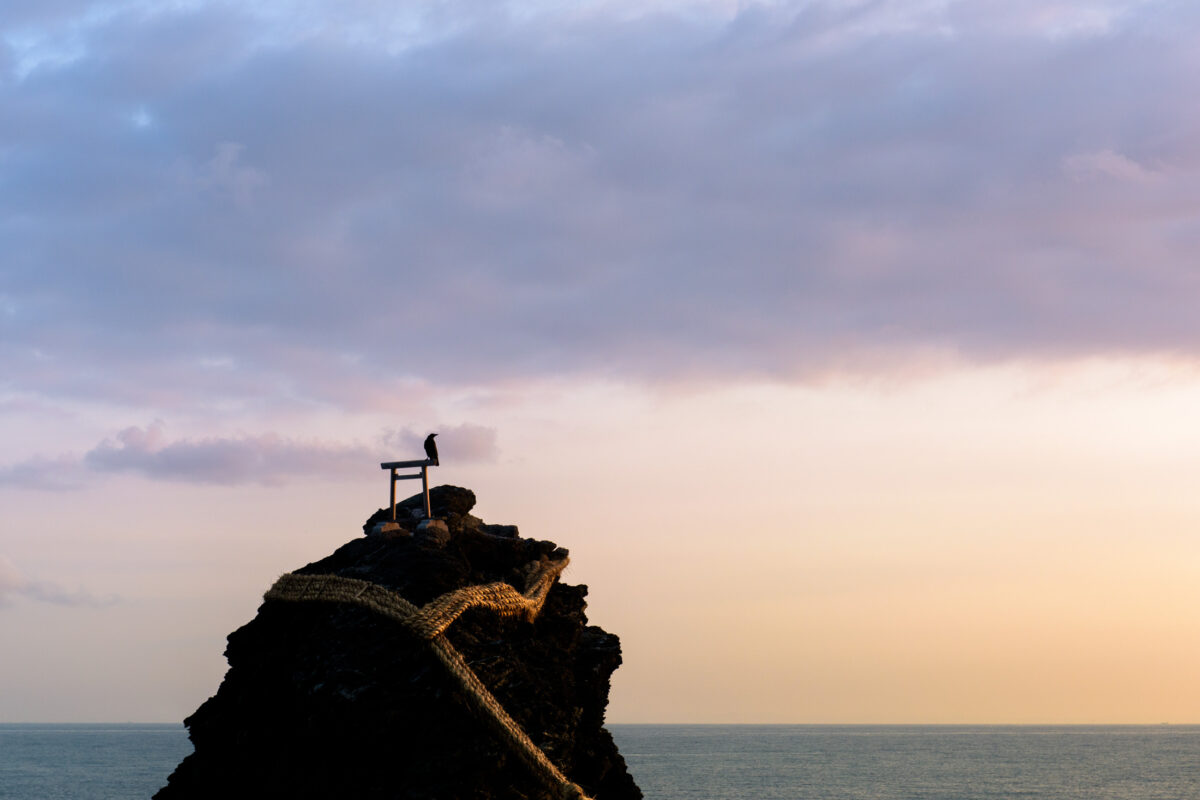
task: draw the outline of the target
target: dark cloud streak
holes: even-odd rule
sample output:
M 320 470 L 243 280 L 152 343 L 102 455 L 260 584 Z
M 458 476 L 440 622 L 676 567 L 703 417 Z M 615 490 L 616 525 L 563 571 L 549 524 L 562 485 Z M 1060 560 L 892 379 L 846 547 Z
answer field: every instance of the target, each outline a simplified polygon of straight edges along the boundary
M 66 455 L 55 458 L 37 456 L 10 465 L 0 466 L 0 488 L 4 487 L 53 491 L 77 489 L 83 485 L 84 472 L 78 458 Z
M 0 609 L 10 605 L 17 597 L 34 602 L 73 607 L 102 607 L 112 605 L 120 600 L 115 596 L 98 596 L 83 589 L 69 590 L 52 581 L 32 579 L 19 570 L 7 557 L 0 555 Z
M 80 488 L 86 481 L 113 474 L 133 474 L 153 480 L 214 485 L 259 485 L 274 486 L 305 478 L 361 480 L 364 474 L 373 474 L 379 462 L 423 457 L 422 443 L 426 433 L 409 428 L 385 431 L 374 444 L 345 443 L 286 437 L 273 433 L 192 439 L 168 437 L 163 424 L 155 423 L 145 427 L 131 426 L 97 444 L 82 456 L 63 455 L 56 458 L 37 456 L 0 468 L 0 488 L 64 491 Z M 438 426 L 440 453 L 445 464 L 463 464 L 495 461 L 500 453 L 495 429 L 471 423 Z
M 359 474 L 379 458 L 379 451 L 370 447 L 295 440 L 272 434 L 236 437 L 168 440 L 161 426 L 153 425 L 146 428 L 130 427 L 118 433 L 115 440 L 106 440 L 85 454 L 82 460 L 89 469 L 102 473 L 136 473 L 154 479 L 195 483 L 228 485 L 249 484 L 275 485 L 286 479 L 307 476 L 335 477 Z

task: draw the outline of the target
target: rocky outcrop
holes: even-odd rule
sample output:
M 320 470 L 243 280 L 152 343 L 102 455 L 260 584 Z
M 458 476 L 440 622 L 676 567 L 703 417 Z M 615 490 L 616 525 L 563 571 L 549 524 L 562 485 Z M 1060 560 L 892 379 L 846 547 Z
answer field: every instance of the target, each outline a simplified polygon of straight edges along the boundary
M 431 800 L 463 798 L 531 800 L 558 796 L 479 712 L 425 641 L 384 615 L 352 603 L 267 601 L 252 621 L 229 636 L 226 654 L 230 668 L 217 693 L 185 721 L 195 748 L 155 797 L 160 800 L 222 796 L 401 798 Z M 464 612 L 444 631 L 447 640 L 514 721 L 564 774 L 593 798 L 632 800 L 641 796 L 603 723 L 611 674 L 622 661 L 618 637 L 586 623 L 585 586 L 573 586 L 554 582 L 535 620 L 499 616 L 481 607 Z M 295 571 L 299 575 L 337 575 L 384 587 L 419 607 L 456 590 L 500 581 L 523 592 L 532 567 L 561 562 L 567 553 L 553 543 L 520 538 L 514 526 L 489 526 L 470 514 L 475 495 L 456 486 L 431 489 L 431 505 L 445 528 L 422 526 L 416 514 L 398 513 L 398 525 L 379 531 L 392 515 L 381 510 L 363 526 L 368 535 L 349 542 L 328 557 Z M 405 500 L 398 512 L 422 508 L 419 496 Z
M 433 517 L 445 523 L 450 531 L 469 530 L 507 538 L 514 538 L 520 535 L 516 525 L 487 524 L 469 513 L 475 504 L 476 498 L 471 490 L 460 487 L 445 485 L 430 489 L 430 504 Z M 396 504 L 395 527 L 411 532 L 417 530 L 424 518 L 423 497 L 418 494 Z M 391 529 L 392 515 L 390 509 L 381 508 L 371 515 L 363 525 L 365 535 L 389 532 L 381 529 L 385 526 Z

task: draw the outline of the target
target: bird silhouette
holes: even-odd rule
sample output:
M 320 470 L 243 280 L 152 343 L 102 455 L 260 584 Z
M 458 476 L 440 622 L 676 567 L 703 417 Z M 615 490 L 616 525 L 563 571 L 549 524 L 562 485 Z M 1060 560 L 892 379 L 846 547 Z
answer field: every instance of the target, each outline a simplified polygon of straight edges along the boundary
M 439 458 L 436 443 L 434 440 L 438 434 L 434 433 L 430 433 L 424 441 L 424 449 L 428 458 L 435 465 L 439 465 Z

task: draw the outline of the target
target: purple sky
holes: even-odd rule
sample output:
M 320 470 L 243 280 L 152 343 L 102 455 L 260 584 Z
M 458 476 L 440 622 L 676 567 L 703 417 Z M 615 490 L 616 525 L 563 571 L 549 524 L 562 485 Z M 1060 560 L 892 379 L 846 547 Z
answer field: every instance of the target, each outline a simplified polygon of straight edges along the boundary
M 1149 353 L 1193 356 L 1200 344 L 1196 267 L 1200 113 L 1193 102 L 1197 10 L 1175 3 L 814 3 L 749 6 L 734 15 L 703 4 L 644 13 L 598 6 L 580 12 L 457 8 L 404 19 L 368 5 L 274 4 L 252 13 L 239 4 L 35 3 L 6 16 L 0 88 L 0 243 L 1 404 L 99 404 L 134 411 L 140 425 L 170 415 L 316 405 L 355 411 L 378 403 L 397 381 L 443 387 L 569 376 L 648 382 L 804 381 L 831 372 L 897 369 L 931 351 L 972 362 Z M 0 482 L 28 482 L 28 461 L 0 473 Z
M 786 392 L 1015 365 L 1047 370 L 1099 360 L 1157 360 L 1194 370 L 1200 353 L 1200 104 L 1200 6 L 1189 2 L 981 0 L 737 3 L 438 3 L 398 12 L 385 2 L 7 2 L 0 18 L 0 421 L 0 505 L 56 502 L 106 480 L 262 490 L 359 476 L 362 466 L 409 451 L 435 426 L 447 461 L 480 470 L 524 456 L 512 439 L 546 415 L 566 421 L 607 407 L 588 387 L 608 384 L 672 399 L 765 384 Z M 27 575 L 14 557 L 26 517 L 14 512 L 0 538 L 0 602 L 92 598 Z
M 1195 9 L 1180 3 L 1091 3 L 1095 15 L 1046 12 L 1054 4 L 926 3 L 816 3 L 749 6 L 733 15 L 702 7 L 645 14 L 447 10 L 405 39 L 371 20 L 369 6 L 271 6 L 257 17 L 237 4 L 34 4 L 6 24 L 0 86 L 4 265 L 0 299 L 5 395 L 175 410 L 225 403 L 363 403 L 354 386 L 383 376 L 454 385 L 553 375 L 612 376 L 636 381 L 727 380 L 748 376 L 800 381 L 815 371 L 851 368 L 865 354 L 937 348 L 974 360 L 1196 350 L 1197 142 Z

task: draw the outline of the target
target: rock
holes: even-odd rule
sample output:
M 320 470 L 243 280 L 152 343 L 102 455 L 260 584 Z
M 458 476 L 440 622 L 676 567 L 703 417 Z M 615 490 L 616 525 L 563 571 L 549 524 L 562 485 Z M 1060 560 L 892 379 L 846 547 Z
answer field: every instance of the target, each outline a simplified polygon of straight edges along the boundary
M 155 800 L 225 797 L 333 798 L 342 797 L 411 800 L 549 800 L 556 795 L 474 709 L 429 644 L 382 614 L 350 603 L 265 601 L 254 619 L 228 636 L 229 669 L 218 691 L 185 721 L 195 749 L 177 768 Z M 512 718 L 559 768 L 594 799 L 633 800 L 642 797 L 603 723 L 611 675 L 621 662 L 619 638 L 586 623 L 586 587 L 559 582 L 554 584 L 536 621 L 499 617 L 482 609 L 469 610 L 452 623 L 444 635 Z M 482 521 L 442 505 L 458 524 L 429 523 L 414 537 L 402 528 L 348 542 L 330 555 L 295 572 L 306 575 L 335 575 L 367 581 L 395 592 L 419 606 L 458 588 L 500 581 L 524 591 L 529 565 L 566 556 L 553 542 L 490 535 Z
M 440 485 L 430 489 L 430 504 L 433 518 L 438 518 L 453 514 L 467 515 L 474 506 L 476 499 L 473 491 L 460 487 L 448 485 Z M 419 493 L 397 502 L 397 518 L 420 519 L 424 517 L 424 505 L 423 494 Z M 392 521 L 391 510 L 381 508 L 371 515 L 363 527 L 364 533 L 369 535 L 376 522 Z
M 444 547 L 449 541 L 451 536 L 450 529 L 444 521 L 435 519 L 424 519 L 417 525 L 416 536 L 425 544 L 436 547 Z
M 374 536 L 389 535 L 402 535 L 411 536 L 412 532 L 402 527 L 399 523 L 390 521 L 384 522 L 380 521 L 375 523 L 368 535 Z
M 489 535 L 507 538 L 519 538 L 519 533 L 517 525 L 485 524 L 478 529 Z

